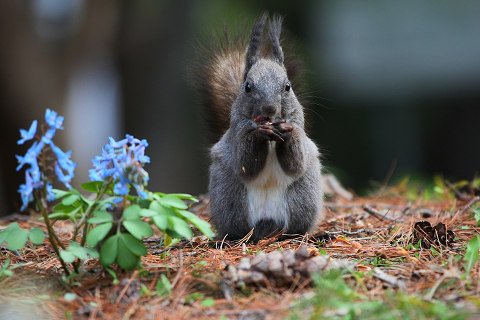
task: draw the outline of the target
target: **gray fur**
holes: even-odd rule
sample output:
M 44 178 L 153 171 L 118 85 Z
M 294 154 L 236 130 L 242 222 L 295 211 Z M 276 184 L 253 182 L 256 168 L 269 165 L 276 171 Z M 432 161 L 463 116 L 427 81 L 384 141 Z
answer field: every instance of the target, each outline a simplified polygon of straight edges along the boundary
M 289 83 L 283 61 L 283 55 L 279 40 L 281 28 L 281 18 L 276 18 L 270 25 L 270 39 L 273 45 L 272 58 L 256 58 L 253 64 L 248 68 L 249 61 L 252 57 L 252 44 L 263 31 L 264 17 L 261 17 L 261 31 L 257 21 L 252 33 L 252 41 L 246 55 L 246 65 L 245 80 L 231 108 L 230 126 L 221 139 L 211 148 L 211 159 L 209 191 L 211 200 L 212 221 L 217 229 L 219 238 L 239 239 L 245 236 L 253 228 L 255 241 L 282 231 L 288 234 L 302 234 L 313 229 L 322 217 L 323 192 L 320 187 L 321 166 L 317 147 L 304 131 L 304 117 L 303 108 L 297 99 L 292 89 L 286 92 L 285 85 Z M 272 122 L 283 120 L 293 129 L 281 133 L 282 140 L 273 141 L 272 136 L 263 134 L 258 128 L 262 126 L 253 120 L 260 115 L 268 115 Z M 247 81 L 252 89 L 249 93 L 244 90 Z M 251 211 L 260 208 L 261 212 Z

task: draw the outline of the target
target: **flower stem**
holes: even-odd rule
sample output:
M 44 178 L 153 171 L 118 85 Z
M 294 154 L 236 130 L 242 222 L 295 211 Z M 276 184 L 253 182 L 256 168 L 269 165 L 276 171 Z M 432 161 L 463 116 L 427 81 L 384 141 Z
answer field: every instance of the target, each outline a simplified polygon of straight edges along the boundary
M 86 242 L 86 238 L 88 229 L 88 224 L 87 222 L 91 215 L 93 211 L 96 207 L 98 204 L 97 202 L 103 197 L 111 182 L 110 181 L 108 182 L 103 184 L 102 187 L 97 194 L 97 195 L 94 201 L 91 206 L 88 207 L 85 213 L 82 217 L 83 222 L 83 232 L 81 242 L 81 246 L 84 246 Z M 80 224 L 79 227 L 80 229 Z
M 96 206 L 98 205 L 98 201 L 102 199 L 109 187 L 112 181 L 108 181 L 103 184 L 96 197 L 93 203 L 90 205 L 82 216 L 79 222 L 75 228 L 73 237 L 73 241 L 75 241 L 78 234 L 83 225 L 83 232 L 81 238 L 80 244 L 83 248 L 85 246 L 88 229 L 88 224 L 87 222 Z M 78 260 L 73 263 L 74 270 L 78 273 L 79 266 L 80 264 L 80 260 Z
M 40 194 L 40 201 L 38 201 L 40 208 L 41 213 L 46 225 L 49 238 L 49 240 L 54 250 L 57 257 L 61 264 L 64 271 L 67 276 L 71 274 L 66 264 L 60 255 L 59 249 L 58 248 L 57 241 L 62 247 L 63 249 L 63 246 L 55 233 L 48 216 L 47 207 L 46 202 L 44 197 Z

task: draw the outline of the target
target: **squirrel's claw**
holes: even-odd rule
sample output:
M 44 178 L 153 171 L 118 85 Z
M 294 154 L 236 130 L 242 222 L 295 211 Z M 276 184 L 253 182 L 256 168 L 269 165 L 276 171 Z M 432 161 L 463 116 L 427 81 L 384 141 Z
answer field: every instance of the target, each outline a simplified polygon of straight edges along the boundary
M 266 140 L 270 140 L 270 141 L 274 140 L 277 142 L 283 142 L 285 141 L 281 134 L 275 129 L 270 125 L 259 125 L 256 130 L 258 136 Z
M 286 141 L 287 140 L 291 137 L 291 133 L 293 130 L 293 125 L 287 122 L 283 121 L 272 124 L 274 125 L 273 126 L 273 132 L 279 137 L 280 137 L 282 142 Z
M 271 125 L 258 125 L 256 129 L 257 136 L 265 140 L 272 140 L 272 136 L 274 135 L 273 128 Z

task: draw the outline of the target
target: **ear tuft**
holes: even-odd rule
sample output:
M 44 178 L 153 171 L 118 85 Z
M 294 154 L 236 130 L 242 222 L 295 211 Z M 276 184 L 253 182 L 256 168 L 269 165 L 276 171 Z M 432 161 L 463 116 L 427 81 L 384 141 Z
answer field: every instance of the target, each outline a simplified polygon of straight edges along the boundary
M 275 61 L 281 65 L 283 65 L 284 61 L 284 56 L 282 48 L 280 44 L 280 38 L 282 29 L 283 17 L 279 15 L 274 15 L 271 19 L 269 25 L 269 36 L 272 43 L 272 54 Z
M 260 55 L 262 44 L 263 33 L 268 17 L 268 12 L 264 12 L 256 21 L 252 30 L 250 41 L 247 51 L 246 58 L 246 63 L 244 73 L 244 81 L 250 69 L 260 57 Z

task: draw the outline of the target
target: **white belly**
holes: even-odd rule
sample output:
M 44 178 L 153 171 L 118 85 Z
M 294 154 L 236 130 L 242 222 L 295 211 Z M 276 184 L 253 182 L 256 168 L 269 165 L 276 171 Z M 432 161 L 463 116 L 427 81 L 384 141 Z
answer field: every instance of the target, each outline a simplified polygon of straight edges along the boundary
M 287 188 L 294 181 L 291 177 L 285 174 L 278 161 L 275 149 L 275 142 L 270 142 L 269 151 L 267 157 L 265 166 L 261 173 L 253 180 L 246 184 L 249 215 L 249 226 L 253 228 L 259 220 L 267 218 L 272 219 L 286 228 L 288 227 L 289 217 L 285 198 Z

